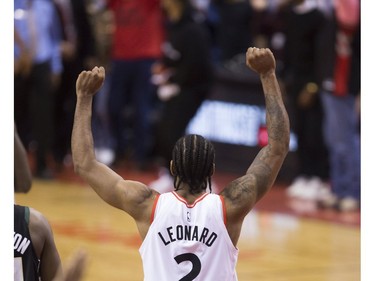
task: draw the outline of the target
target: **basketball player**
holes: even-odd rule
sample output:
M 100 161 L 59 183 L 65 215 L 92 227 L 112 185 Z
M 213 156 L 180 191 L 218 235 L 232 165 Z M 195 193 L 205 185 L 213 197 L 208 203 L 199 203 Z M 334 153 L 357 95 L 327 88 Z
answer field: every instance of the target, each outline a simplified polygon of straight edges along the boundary
M 24 206 L 14 205 L 14 281 L 77 281 L 82 280 L 83 273 L 85 269 L 87 256 L 86 252 L 80 249 L 75 251 L 68 262 L 64 271 L 59 256 L 54 240 L 50 225 L 44 215 L 34 209 Z
M 49 223 L 44 215 L 32 208 L 14 204 L 14 281 L 51 281 L 57 273 L 61 271 L 61 260 L 55 244 L 51 228 Z M 19 137 L 17 130 L 15 125 L 14 136 L 14 191 L 17 192 L 27 193 L 31 188 L 32 184 L 32 176 L 28 160 L 26 151 Z
M 175 191 L 160 194 L 140 182 L 124 179 L 105 165 L 97 161 L 95 157 L 91 127 L 91 118 L 93 97 L 103 84 L 105 77 L 104 67 L 96 67 L 91 71 L 82 71 L 76 82 L 77 102 L 72 137 L 73 160 L 76 173 L 86 180 L 99 196 L 109 204 L 126 212 L 134 218 L 143 242 L 140 248 L 140 253 L 143 261 L 144 281 L 175 280 L 237 280 L 235 268 L 238 255 L 237 244 L 244 218 L 272 186 L 287 154 L 289 143 L 289 119 L 285 109 L 275 72 L 276 64 L 272 52 L 268 49 L 248 48 L 246 55 L 247 66 L 259 74 L 265 96 L 268 134 L 268 145 L 262 148 L 248 169 L 245 175 L 228 184 L 220 195 L 206 193 L 206 187 L 211 188 L 211 180 L 215 167 L 213 146 L 209 141 L 198 135 L 188 135 L 178 140 L 173 150 L 170 170 L 174 180 Z
M 34 209 L 24 206 L 14 205 L 14 280 L 17 281 L 52 281 L 61 266 L 61 260 L 55 244 L 51 228 L 47 220 L 44 215 Z

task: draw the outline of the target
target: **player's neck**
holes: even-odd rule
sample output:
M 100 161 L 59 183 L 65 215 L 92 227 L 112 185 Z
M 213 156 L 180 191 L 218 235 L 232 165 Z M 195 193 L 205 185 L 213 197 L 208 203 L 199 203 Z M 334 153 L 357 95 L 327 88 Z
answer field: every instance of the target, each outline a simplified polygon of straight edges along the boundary
M 203 190 L 201 192 L 194 194 L 190 193 L 189 188 L 188 186 L 184 184 L 178 191 L 176 191 L 178 195 L 182 197 L 190 204 L 194 203 L 194 201 L 207 191 Z

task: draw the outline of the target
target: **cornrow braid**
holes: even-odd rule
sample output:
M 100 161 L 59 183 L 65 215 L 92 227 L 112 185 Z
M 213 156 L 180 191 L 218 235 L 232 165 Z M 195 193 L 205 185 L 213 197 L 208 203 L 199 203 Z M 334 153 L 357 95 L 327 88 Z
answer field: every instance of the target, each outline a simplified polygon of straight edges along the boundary
M 213 145 L 206 139 L 199 135 L 193 134 L 191 135 L 187 135 L 179 139 L 176 143 L 173 150 L 172 155 L 173 164 L 172 169 L 172 173 L 174 177 L 174 184 L 175 190 L 179 190 L 181 182 L 183 182 L 189 185 L 191 194 L 196 194 L 206 189 L 208 184 L 211 193 L 212 192 L 211 183 L 211 177 L 213 173 L 213 168 L 215 157 L 215 153 Z

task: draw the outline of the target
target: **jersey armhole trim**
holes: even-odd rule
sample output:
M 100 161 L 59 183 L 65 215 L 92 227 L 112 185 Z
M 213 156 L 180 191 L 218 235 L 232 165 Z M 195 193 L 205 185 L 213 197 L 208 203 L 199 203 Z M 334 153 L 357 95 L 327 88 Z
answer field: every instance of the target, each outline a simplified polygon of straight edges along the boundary
M 160 194 L 157 194 L 155 200 L 154 198 L 154 202 L 151 215 L 150 220 L 150 224 L 153 222 L 156 208 L 157 204 Z
M 30 211 L 29 207 L 25 206 L 24 210 L 25 208 L 25 220 L 27 224 L 28 225 L 29 225 L 30 219 Z
M 225 203 L 224 198 L 221 194 L 220 197 L 220 199 L 222 203 L 223 217 L 225 227 L 227 224 L 227 217 Z

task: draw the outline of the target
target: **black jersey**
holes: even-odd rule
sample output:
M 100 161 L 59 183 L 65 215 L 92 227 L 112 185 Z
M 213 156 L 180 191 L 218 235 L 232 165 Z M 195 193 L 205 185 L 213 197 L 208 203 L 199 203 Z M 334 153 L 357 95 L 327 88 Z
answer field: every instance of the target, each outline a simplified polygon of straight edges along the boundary
M 29 208 L 24 206 L 14 205 L 14 281 L 39 281 L 39 267 L 40 261 L 37 256 L 34 249 L 29 230 L 29 224 L 30 212 Z

